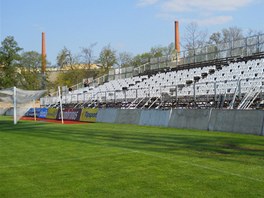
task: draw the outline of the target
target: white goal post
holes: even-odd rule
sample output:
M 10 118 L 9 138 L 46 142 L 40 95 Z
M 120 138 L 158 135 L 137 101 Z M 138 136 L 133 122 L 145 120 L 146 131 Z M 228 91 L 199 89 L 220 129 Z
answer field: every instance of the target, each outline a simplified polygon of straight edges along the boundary
M 35 101 L 41 97 L 46 91 L 47 90 L 25 90 L 14 87 L 13 88 L 3 89 L 5 90 L 0 90 L 0 101 L 1 101 L 9 106 L 13 106 L 13 110 L 14 124 L 17 124 L 18 120 L 23 116 L 25 115 L 25 114 L 30 108 L 35 106 Z

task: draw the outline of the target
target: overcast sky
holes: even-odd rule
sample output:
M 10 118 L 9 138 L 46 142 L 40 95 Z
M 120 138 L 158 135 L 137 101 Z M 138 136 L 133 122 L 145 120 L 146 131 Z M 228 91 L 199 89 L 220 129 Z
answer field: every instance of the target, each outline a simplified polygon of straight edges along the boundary
M 71 50 L 75 54 L 79 52 L 81 47 L 85 47 L 93 43 L 98 42 L 94 49 L 97 56 L 102 48 L 110 43 L 113 48 L 120 52 L 125 51 L 130 52 L 135 55 L 144 52 L 149 51 L 151 47 L 160 45 L 165 46 L 174 41 L 174 20 L 180 21 L 180 34 L 183 38 L 186 25 L 193 21 L 198 23 L 200 28 L 208 31 L 209 34 L 231 26 L 236 26 L 242 29 L 246 32 L 250 29 L 264 31 L 264 0 L 0 0 L 0 38 L 1 42 L 8 35 L 14 36 L 20 47 L 27 51 L 33 50 L 41 52 L 41 32 L 46 32 L 47 58 L 52 64 L 56 64 L 56 57 L 59 51 L 65 46 Z

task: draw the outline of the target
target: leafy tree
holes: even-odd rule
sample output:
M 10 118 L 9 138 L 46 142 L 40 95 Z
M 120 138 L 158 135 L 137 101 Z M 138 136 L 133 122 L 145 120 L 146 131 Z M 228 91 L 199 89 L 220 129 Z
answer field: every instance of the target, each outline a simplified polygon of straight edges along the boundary
M 39 52 L 33 51 L 27 51 L 29 52 L 24 52 L 21 54 L 20 65 L 21 66 L 22 66 L 30 70 L 37 70 L 41 71 L 41 63 L 42 59 L 41 54 L 37 53 Z
M 209 39 L 208 44 L 214 44 L 212 45 L 219 44 L 222 42 L 222 34 L 220 32 L 216 32 L 212 34 Z
M 85 69 L 82 69 L 72 68 L 70 69 L 60 73 L 59 74 L 55 83 L 57 85 L 64 86 L 68 85 L 66 86 L 70 87 L 79 83 L 83 81 L 81 80 L 91 77 L 96 78 L 99 72 L 97 69 L 91 69 L 89 73 L 89 77 L 85 72 Z
M 100 53 L 98 61 L 102 64 L 103 69 L 103 73 L 108 73 L 110 68 L 115 64 L 117 63 L 117 61 L 116 50 L 112 49 L 110 45 L 110 44 L 106 46 L 105 46 Z
M 92 77 L 94 78 L 97 77 L 99 71 L 95 69 L 90 68 L 91 65 L 94 59 L 92 48 L 94 47 L 96 43 L 93 44 L 92 44 L 87 48 L 82 48 L 82 53 L 77 56 L 72 54 L 70 50 L 65 47 L 60 51 L 57 57 L 57 63 L 60 68 L 66 68 L 66 70 L 60 73 L 55 83 L 54 84 L 62 86 L 66 86 L 70 87 L 79 83 L 84 79 Z M 80 63 L 84 63 L 84 67 L 80 67 L 83 65 Z
M 76 63 L 76 58 L 74 57 L 73 56 L 70 50 L 65 47 L 64 47 L 59 53 L 57 56 L 57 65 L 61 68 L 63 68 L 65 66 L 70 66 Z
M 167 47 L 164 48 L 164 55 L 168 56 L 176 53 L 176 49 L 175 48 L 174 43 L 170 43 Z
M 62 86 L 67 86 L 69 87 L 74 85 L 77 84 L 82 81 L 85 77 L 83 74 L 83 70 L 77 69 L 73 70 L 68 70 L 61 73 L 60 72 L 56 81 L 56 84 Z
M 150 61 L 150 58 L 152 58 L 152 55 L 150 53 L 146 52 L 146 53 L 136 55 L 133 59 L 132 61 L 132 65 L 135 67 L 141 66 L 142 65 Z
M 8 87 L 15 86 L 18 84 L 16 77 L 17 77 L 17 70 L 18 62 L 20 58 L 19 52 L 23 49 L 19 47 L 17 42 L 15 41 L 13 36 L 8 36 L 1 42 L 0 53 L 0 75 L 1 79 L 0 83 L 0 87 L 4 88 Z
M 154 46 L 156 47 L 152 47 L 150 50 L 150 53 L 152 58 L 156 58 L 164 56 L 164 47 L 158 46 Z
M 65 86 L 70 86 L 80 83 L 83 78 L 83 70 L 81 70 L 77 67 L 79 62 L 78 61 L 76 57 L 74 57 L 70 50 L 65 47 L 59 52 L 59 53 L 57 57 L 57 63 L 60 68 L 62 68 L 67 69 L 59 74 L 55 83 L 56 85 Z
M 30 52 L 25 52 L 21 54 L 21 57 L 19 69 L 20 70 L 19 75 L 19 81 L 22 87 L 26 89 L 36 90 L 41 88 L 41 61 L 42 59 L 41 54 L 35 51 L 28 51 Z

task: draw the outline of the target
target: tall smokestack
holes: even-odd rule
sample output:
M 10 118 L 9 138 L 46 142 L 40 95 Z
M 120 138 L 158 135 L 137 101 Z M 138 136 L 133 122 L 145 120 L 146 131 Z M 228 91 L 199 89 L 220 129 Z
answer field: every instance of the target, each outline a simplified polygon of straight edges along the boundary
M 45 74 L 46 68 L 46 47 L 45 38 L 45 34 L 46 33 L 42 32 L 42 74 Z
M 180 42 L 179 27 L 179 22 L 177 21 L 175 21 L 175 49 L 177 52 L 178 54 L 180 51 Z

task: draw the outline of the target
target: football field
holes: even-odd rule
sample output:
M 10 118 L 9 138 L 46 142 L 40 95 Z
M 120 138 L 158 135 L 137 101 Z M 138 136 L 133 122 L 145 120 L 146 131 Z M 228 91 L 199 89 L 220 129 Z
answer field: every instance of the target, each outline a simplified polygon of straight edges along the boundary
M 21 121 L 14 127 L 11 118 L 0 116 L 0 198 L 46 197 L 155 197 L 263 197 L 264 193 L 264 137 L 258 136 L 182 129 L 139 126 L 123 124 L 91 123 L 85 124 L 63 125 L 56 123 Z

